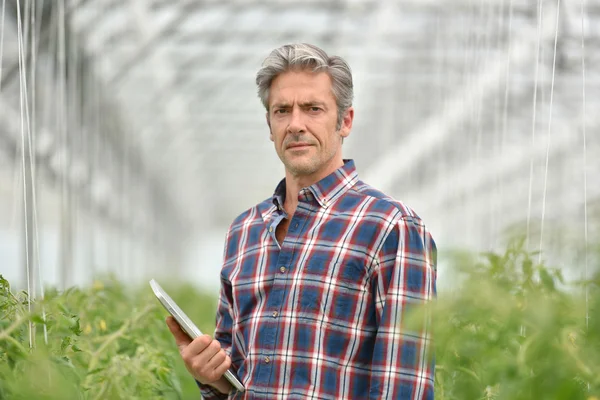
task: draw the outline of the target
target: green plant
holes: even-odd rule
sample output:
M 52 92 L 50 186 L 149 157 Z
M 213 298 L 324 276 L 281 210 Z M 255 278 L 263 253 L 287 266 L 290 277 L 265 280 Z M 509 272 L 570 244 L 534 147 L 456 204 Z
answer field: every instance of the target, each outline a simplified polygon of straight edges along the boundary
M 553 399 L 560 400 L 587 399 L 600 394 L 600 327 L 596 318 L 592 318 L 590 326 L 586 328 L 586 311 L 581 288 L 565 283 L 558 271 L 533 261 L 533 255 L 524 250 L 524 240 L 517 240 L 510 245 L 504 254 L 487 253 L 480 257 L 465 255 L 453 257 L 455 264 L 454 270 L 461 275 L 460 283 L 454 292 L 442 293 L 433 307 L 435 351 L 436 355 L 436 399 Z M 600 298 L 598 291 L 598 280 L 587 282 L 590 290 L 590 315 L 600 315 Z
M 537 255 L 526 252 L 523 240 L 513 242 L 503 254 L 489 253 L 478 256 L 468 253 L 454 254 L 443 258 L 453 262 L 451 269 L 459 278 L 454 290 L 441 293 L 432 307 L 436 361 L 436 400 L 507 399 L 596 400 L 600 398 L 600 299 L 600 275 L 588 282 L 565 282 L 558 271 L 535 261 Z M 72 288 L 65 291 L 47 290 L 44 301 L 33 302 L 30 313 L 27 292 L 13 293 L 7 281 L 0 277 L 0 399 L 198 399 L 199 393 L 194 381 L 185 368 L 164 321 L 166 314 L 153 295 L 148 285 L 135 289 L 124 287 L 114 279 L 107 279 L 85 288 Z M 204 333 L 213 333 L 217 294 L 202 293 L 190 285 L 166 283 L 165 288 Z M 589 294 L 589 327 L 586 323 L 586 304 L 583 294 L 583 285 L 587 285 Z M 29 322 L 34 329 L 35 347 L 29 348 Z M 415 312 L 412 317 L 417 324 L 427 312 Z M 44 325 L 47 331 L 48 343 L 44 337 Z
M 122 285 L 111 279 L 104 283 L 96 282 L 92 287 L 84 289 L 72 288 L 61 293 L 49 289 L 43 302 L 33 302 L 33 310 L 29 313 L 29 304 L 26 292 L 13 294 L 7 281 L 0 278 L 0 374 L 0 398 L 23 399 L 41 398 L 54 399 L 86 399 L 125 398 L 130 399 L 181 398 L 180 377 L 187 378 L 183 373 L 178 377 L 177 370 L 181 371 L 181 365 L 176 369 L 177 350 L 164 322 L 165 313 L 148 289 L 136 291 L 136 296 L 130 296 Z M 29 349 L 29 321 L 35 328 L 35 348 Z M 48 343 L 44 338 L 43 327 L 47 330 Z M 199 392 L 195 389 L 195 398 Z

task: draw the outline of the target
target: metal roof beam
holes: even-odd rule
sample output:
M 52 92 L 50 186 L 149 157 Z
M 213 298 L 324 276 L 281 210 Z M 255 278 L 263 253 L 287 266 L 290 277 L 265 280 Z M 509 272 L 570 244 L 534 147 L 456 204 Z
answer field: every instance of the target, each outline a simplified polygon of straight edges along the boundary
M 482 67 L 479 76 L 474 77 L 466 86 L 447 101 L 442 111 L 425 120 L 421 125 L 380 158 L 370 167 L 365 176 L 366 181 L 383 191 L 392 192 L 394 183 L 397 178 L 406 174 L 428 155 L 447 143 L 451 135 L 460 124 L 464 120 L 470 116 L 470 112 L 481 102 L 485 101 L 502 88 L 498 83 L 505 76 L 509 63 L 515 68 L 522 67 L 531 57 L 535 52 L 538 35 L 537 29 L 526 27 L 513 35 L 513 42 L 512 51 L 504 56 L 494 60 Z M 543 22 L 542 41 L 551 38 L 555 32 L 555 25 L 554 21 L 557 10 L 545 15 L 549 20 Z
M 476 163 L 467 163 L 458 170 L 440 177 L 416 193 L 412 194 L 411 198 L 417 199 L 423 204 L 423 208 L 429 210 L 447 210 L 447 203 L 453 196 L 440 196 L 440 194 L 454 193 L 454 197 L 465 195 L 471 193 L 489 193 L 493 186 L 498 180 L 507 182 L 519 179 L 526 181 L 529 175 L 522 172 L 529 172 L 530 164 L 538 165 L 546 159 L 549 138 L 546 133 L 543 137 L 538 137 L 533 144 L 510 146 L 506 151 Z M 581 127 L 575 125 L 581 121 L 581 117 L 568 121 L 555 119 L 553 123 L 552 134 L 548 156 L 551 164 L 556 158 L 559 153 L 571 152 L 575 154 L 576 147 L 581 144 Z M 588 113 L 587 131 L 591 132 L 600 125 L 598 114 L 592 115 Z M 592 149 L 600 149 L 600 142 L 588 143 Z

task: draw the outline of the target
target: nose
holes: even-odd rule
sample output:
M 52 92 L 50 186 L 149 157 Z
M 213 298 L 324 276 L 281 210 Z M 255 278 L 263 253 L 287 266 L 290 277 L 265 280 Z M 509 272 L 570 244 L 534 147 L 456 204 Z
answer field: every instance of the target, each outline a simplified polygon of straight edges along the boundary
M 296 134 L 305 132 L 305 128 L 303 120 L 303 116 L 301 111 L 299 107 L 294 107 L 291 112 L 289 122 L 287 129 L 288 133 Z

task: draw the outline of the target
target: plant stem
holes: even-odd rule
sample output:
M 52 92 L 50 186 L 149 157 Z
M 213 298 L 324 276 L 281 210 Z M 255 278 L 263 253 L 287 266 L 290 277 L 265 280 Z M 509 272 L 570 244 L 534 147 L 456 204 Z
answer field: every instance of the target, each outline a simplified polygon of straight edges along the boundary
M 0 340 L 3 340 L 10 337 L 11 332 L 15 330 L 16 329 L 29 318 L 29 314 L 25 314 L 21 316 L 15 321 L 14 323 L 5 330 L 1 332 L 0 333 Z
M 17 340 L 10 336 L 8 336 L 4 339 L 11 342 L 23 353 L 26 354 L 27 352 L 26 348 L 21 345 Z
M 567 352 L 571 357 L 575 363 L 577 367 L 586 377 L 594 382 L 598 381 L 598 378 L 595 378 L 592 371 L 578 355 L 574 346 L 568 343 L 568 334 L 565 329 L 562 334 L 561 345 Z
M 98 349 L 92 353 L 92 356 L 88 365 L 88 373 L 95 369 L 100 357 L 106 348 L 112 343 L 116 340 L 124 335 L 127 331 L 130 325 L 134 324 L 142 317 L 155 308 L 156 306 L 152 305 L 148 306 L 138 313 L 132 318 L 124 322 L 118 330 L 107 336 L 104 342 L 100 345 Z M 88 386 L 90 377 L 88 374 L 84 386 Z
M 99 400 L 103 398 L 104 394 L 106 391 L 108 387 L 108 382 L 104 382 L 99 393 L 98 394 L 94 399 L 95 400 Z

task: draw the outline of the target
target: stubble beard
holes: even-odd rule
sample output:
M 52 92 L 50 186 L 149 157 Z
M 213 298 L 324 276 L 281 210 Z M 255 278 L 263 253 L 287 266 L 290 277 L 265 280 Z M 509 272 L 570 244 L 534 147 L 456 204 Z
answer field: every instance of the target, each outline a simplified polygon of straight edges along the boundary
M 291 160 L 284 157 L 284 164 L 286 168 L 292 175 L 297 176 L 304 176 L 313 174 L 319 170 L 319 164 L 318 156 L 311 156 L 310 158 L 302 160 Z
M 336 152 L 335 151 L 323 152 L 319 152 L 319 146 L 309 151 L 316 151 L 316 154 L 312 153 L 309 157 L 304 157 L 300 160 L 293 160 L 291 158 L 282 157 L 282 160 L 287 170 L 294 176 L 308 176 L 317 173 L 328 165 L 335 156 Z
M 312 141 L 310 141 L 313 145 L 314 148 L 310 148 L 308 152 L 316 152 L 309 155 L 299 156 L 300 160 L 294 160 L 295 157 L 291 155 L 287 155 L 285 147 L 286 143 L 284 143 L 284 149 L 282 154 L 280 154 L 280 158 L 286 169 L 290 173 L 294 176 L 307 176 L 316 173 L 328 163 L 335 155 L 335 151 L 323 152 L 324 149 Z

